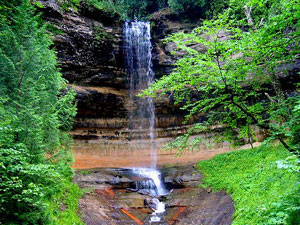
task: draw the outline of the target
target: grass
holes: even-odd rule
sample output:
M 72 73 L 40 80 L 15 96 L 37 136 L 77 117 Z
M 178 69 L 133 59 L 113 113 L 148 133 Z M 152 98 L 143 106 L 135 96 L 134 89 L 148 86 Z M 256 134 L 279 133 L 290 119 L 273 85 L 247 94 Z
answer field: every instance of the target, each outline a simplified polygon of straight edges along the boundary
M 231 193 L 235 206 L 234 220 L 233 225 L 242 225 L 277 224 L 287 224 L 300 225 L 300 195 L 299 188 L 296 184 L 300 179 L 299 172 L 292 171 L 278 168 L 276 161 L 285 159 L 291 154 L 281 147 L 275 146 L 265 146 L 252 149 L 237 151 L 215 156 L 212 160 L 200 161 L 197 165 L 197 169 L 204 174 L 203 186 L 208 187 L 212 187 L 214 191 L 221 190 L 225 190 L 229 195 Z
M 49 206 L 47 210 L 48 213 L 50 217 L 50 219 L 53 225 L 83 225 L 85 224 L 81 221 L 80 216 L 78 213 L 78 200 L 83 194 L 82 190 L 74 183 L 70 181 L 66 181 L 65 186 L 61 191 L 60 193 L 56 194 L 56 196 L 49 202 Z

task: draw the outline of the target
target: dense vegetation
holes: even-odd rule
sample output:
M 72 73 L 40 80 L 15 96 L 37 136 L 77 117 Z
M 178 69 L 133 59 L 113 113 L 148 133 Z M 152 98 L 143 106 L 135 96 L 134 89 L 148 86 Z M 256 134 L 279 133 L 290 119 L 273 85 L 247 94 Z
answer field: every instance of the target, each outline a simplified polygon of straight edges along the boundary
M 123 19 L 144 19 L 151 16 L 151 14 L 158 11 L 163 8 L 170 7 L 177 14 L 184 18 L 197 18 L 195 19 L 204 18 L 210 18 L 218 14 L 220 11 L 228 6 L 228 0 L 221 1 L 215 0 L 150 0 L 85 0 L 58 0 L 63 8 L 67 10 L 68 7 L 77 8 L 81 2 L 87 3 L 99 9 L 112 13 L 116 13 L 120 14 Z
M 290 157 L 288 161 L 295 161 L 291 164 L 286 162 L 285 158 L 289 157 L 290 153 L 281 147 L 275 146 L 269 147 L 266 146 L 258 148 L 238 151 L 215 156 L 212 160 L 202 161 L 197 164 L 197 168 L 204 174 L 204 187 L 212 186 L 214 190 L 224 190 L 232 196 L 235 204 L 235 211 L 233 224 L 237 225 L 254 224 L 256 225 L 261 224 L 299 224 L 300 218 L 300 196 L 299 194 L 300 186 L 295 184 L 300 180 L 299 170 L 294 157 Z
M 73 172 L 71 168 L 72 156 L 69 149 L 71 141 L 66 132 L 71 128 L 76 111 L 73 103 L 74 99 L 74 92 L 66 89 L 66 83 L 58 71 L 55 53 L 50 47 L 52 43 L 51 38 L 47 33 L 45 27 L 41 22 L 39 15 L 35 14 L 33 5 L 26 0 L 1 1 L 0 6 L 1 13 L 0 22 L 0 123 L 0 224 L 80 224 L 80 220 L 76 213 L 78 198 L 81 192 L 77 186 L 71 183 Z M 63 212 L 60 207 L 66 207 Z
M 63 9 L 67 10 L 71 7 L 75 9 L 82 3 L 86 3 L 101 10 L 111 13 L 116 13 L 120 15 L 122 19 L 129 19 L 140 18 L 138 19 L 144 18 L 148 16 L 152 13 L 158 10 L 167 6 L 167 0 L 155 0 L 151 1 L 145 0 L 58 0 Z
M 269 2 L 269 6 L 264 8 L 264 1 L 253 1 L 248 4 L 238 1 L 231 1 L 231 8 L 219 15 L 218 19 L 204 21 L 202 26 L 196 29 L 191 33 L 177 33 L 166 40 L 175 42 L 179 50 L 184 51 L 187 55 L 177 61 L 176 68 L 171 75 L 165 76 L 152 85 L 146 94 L 154 96 L 161 96 L 171 91 L 177 103 L 182 104 L 184 109 L 190 112 L 188 118 L 195 115 L 205 114 L 206 118 L 190 130 L 190 134 L 201 132 L 209 132 L 217 124 L 221 124 L 223 129 L 219 129 L 220 141 L 229 140 L 235 145 L 246 139 L 250 144 L 255 139 L 254 130 L 258 128 L 266 131 L 269 135 L 269 140 L 278 140 L 292 153 L 299 154 L 299 107 L 300 99 L 298 94 L 295 90 L 297 85 L 296 83 L 289 87 L 289 92 L 283 89 L 279 80 L 288 74 L 288 69 L 297 59 L 299 52 L 299 36 L 300 7 L 297 0 L 283 0 Z M 178 138 L 172 147 L 196 145 L 202 139 L 195 139 L 189 144 L 189 133 L 183 137 Z M 195 44 L 202 45 L 207 51 L 199 51 L 194 48 Z M 294 74 L 294 79 L 298 80 L 298 75 Z M 195 94 L 201 98 L 194 98 Z M 245 10 L 245 16 L 241 16 Z

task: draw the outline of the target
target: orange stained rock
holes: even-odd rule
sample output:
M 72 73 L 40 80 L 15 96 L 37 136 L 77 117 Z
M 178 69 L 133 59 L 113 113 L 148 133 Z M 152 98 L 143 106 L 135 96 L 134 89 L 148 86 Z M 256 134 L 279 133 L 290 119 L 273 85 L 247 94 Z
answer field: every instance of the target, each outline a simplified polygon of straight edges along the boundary
M 119 149 L 118 146 L 110 145 L 110 144 L 104 147 L 97 142 L 93 143 L 88 143 L 77 140 L 77 142 L 75 139 L 73 148 L 75 159 L 73 167 L 74 169 L 78 169 L 103 168 L 103 167 L 110 168 L 114 167 L 118 168 L 135 167 L 146 167 L 151 165 L 151 161 L 152 159 L 149 153 L 150 149 L 133 150 Z M 201 160 L 205 160 L 209 159 L 218 154 L 226 152 L 233 151 L 234 149 L 227 147 L 219 147 L 221 148 L 209 149 L 204 149 L 197 151 L 193 151 L 187 152 L 180 157 L 176 157 L 177 150 L 166 151 L 162 150 L 158 150 L 157 161 L 157 166 L 172 165 L 187 165 L 196 163 Z M 255 147 L 259 145 L 259 143 L 255 143 Z M 251 146 L 246 146 L 242 148 L 250 147 Z
M 143 222 L 131 214 L 128 210 L 124 209 L 121 209 L 121 211 L 133 220 L 139 225 L 143 225 Z
M 148 214 L 148 211 L 144 208 L 139 208 L 139 210 L 143 213 Z
M 180 207 L 174 215 L 169 219 L 168 224 L 171 225 L 175 224 L 176 221 L 181 214 L 185 211 L 186 207 Z
M 105 195 L 105 191 L 104 190 L 96 189 L 94 191 L 95 193 Z
M 105 190 L 110 197 L 113 198 L 115 196 L 115 192 L 110 188 L 106 188 Z
M 95 189 L 95 192 L 98 194 L 100 194 L 108 196 L 111 198 L 113 198 L 115 196 L 115 192 L 110 188 L 106 188 L 103 190 L 99 189 Z

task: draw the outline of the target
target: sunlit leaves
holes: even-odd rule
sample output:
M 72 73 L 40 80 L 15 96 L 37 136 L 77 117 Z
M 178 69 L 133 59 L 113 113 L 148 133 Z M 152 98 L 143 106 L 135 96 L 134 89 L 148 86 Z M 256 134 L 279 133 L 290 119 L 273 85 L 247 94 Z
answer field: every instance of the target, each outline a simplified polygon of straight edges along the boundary
M 279 80 L 279 73 L 284 73 L 285 65 L 293 62 L 299 53 L 299 33 L 297 25 L 299 18 L 300 4 L 296 4 L 296 0 L 273 1 L 273 2 L 256 0 L 240 2 L 233 0 L 229 3 L 232 8 L 219 15 L 218 19 L 203 22 L 202 26 L 189 33 L 180 32 L 172 35 L 166 41 L 175 43 L 178 51 L 184 52 L 184 56 L 176 61 L 176 67 L 172 73 L 155 82 L 144 94 L 154 96 L 170 95 L 174 97 L 176 103 L 183 105 L 183 109 L 189 112 L 187 119 L 205 114 L 207 119 L 206 126 L 213 126 L 219 124 L 224 126 L 224 137 L 228 138 L 232 134 L 232 140 L 236 140 L 236 132 L 244 139 L 253 140 L 254 130 L 252 125 L 269 130 L 273 139 L 290 137 L 286 127 L 290 117 L 290 111 L 293 106 L 288 98 L 281 90 Z M 233 9 L 242 11 L 244 4 L 251 8 L 255 24 L 252 29 L 244 19 L 240 19 Z M 264 18 L 264 23 L 258 24 L 261 18 L 257 13 L 261 11 Z M 269 3 L 269 10 L 257 8 L 264 6 Z M 188 138 L 182 138 L 182 142 L 185 146 Z M 180 140 L 176 139 L 178 146 Z

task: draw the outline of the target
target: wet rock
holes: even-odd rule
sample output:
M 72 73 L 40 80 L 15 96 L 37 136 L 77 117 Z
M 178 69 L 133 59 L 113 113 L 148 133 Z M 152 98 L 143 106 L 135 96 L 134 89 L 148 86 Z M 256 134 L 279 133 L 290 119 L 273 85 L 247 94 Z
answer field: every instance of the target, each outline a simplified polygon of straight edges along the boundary
M 197 188 L 186 188 L 184 189 L 174 190 L 174 192 L 169 196 L 167 200 L 166 205 L 172 209 L 166 216 L 166 220 L 168 220 L 172 222 L 172 218 L 176 217 L 177 212 L 178 214 L 178 209 L 185 209 L 184 214 L 177 217 L 175 224 L 190 224 L 217 225 L 226 225 L 232 223 L 232 217 L 234 210 L 232 199 L 227 195 L 223 192 L 218 192 L 208 193 L 205 189 Z
M 120 189 L 131 188 L 135 187 L 135 183 L 137 183 L 133 180 L 131 180 L 127 178 L 121 178 L 117 177 L 112 180 L 113 181 L 108 181 L 107 183 L 111 185 L 116 189 Z
M 123 32 L 123 22 L 116 13 L 98 9 L 84 2 L 79 3 L 78 10 L 71 9 L 63 10 L 58 1 L 50 0 L 42 0 L 44 7 L 40 9 L 45 20 L 50 23 L 53 29 L 53 40 L 63 76 L 77 92 L 76 98 L 78 109 L 78 113 L 74 124 L 73 137 L 77 139 L 92 140 L 99 140 L 100 144 L 103 140 L 129 140 L 128 123 L 128 113 L 136 110 L 128 103 L 128 84 L 124 59 L 124 53 L 122 36 Z M 177 47 L 172 43 L 163 44 L 163 39 L 172 33 L 180 31 L 189 32 L 202 22 L 183 20 L 167 8 L 154 14 L 151 20 L 152 25 L 153 67 L 157 78 L 171 73 L 175 61 L 186 53 L 182 52 L 170 54 Z M 180 109 L 180 105 L 174 105 L 174 100 L 172 96 L 167 96 L 154 102 L 156 110 L 155 131 L 156 137 L 163 138 L 172 138 L 185 133 L 188 126 L 182 126 L 186 113 Z M 278 69 L 282 87 L 287 91 L 295 90 L 295 83 L 299 83 L 299 60 L 293 64 L 281 65 Z M 147 135 L 137 130 L 131 132 L 130 140 L 147 137 Z M 197 115 L 187 124 L 189 125 L 203 120 L 203 116 Z M 204 46 L 198 44 L 191 46 L 201 52 L 206 51 Z M 229 36 L 223 33 L 221 38 L 225 39 Z M 288 75 L 283 71 L 287 70 L 291 71 Z M 200 95 L 195 94 L 195 98 Z
M 127 100 L 126 98 L 127 90 L 118 90 L 111 88 L 89 87 L 72 85 L 76 92 L 76 97 L 78 109 L 78 114 L 77 118 L 92 118 L 90 117 L 99 118 L 127 118 L 127 111 L 125 108 L 125 104 Z M 114 110 L 117 108 L 119 110 Z M 83 126 L 84 124 L 80 125 Z M 101 104 L 98 103 L 101 102 Z
M 194 170 L 192 166 L 184 167 L 170 167 L 162 169 L 163 174 L 167 175 L 166 180 L 172 177 L 177 178 L 186 185 L 190 184 L 189 187 L 174 189 L 168 195 L 155 198 L 147 195 L 143 195 L 133 189 L 121 188 L 120 183 L 126 183 L 132 181 L 140 181 L 145 178 L 139 177 L 131 173 L 129 169 L 98 169 L 82 172 L 76 172 L 75 181 L 82 187 L 87 187 L 92 188 L 92 191 L 86 193 L 84 197 L 79 200 L 79 205 L 83 220 L 87 225 L 102 224 L 120 224 L 124 225 L 135 224 L 150 224 L 150 219 L 157 207 L 159 202 L 162 201 L 166 203 L 166 212 L 157 214 L 161 219 L 160 224 L 177 224 L 181 225 L 185 224 L 224 225 L 231 224 L 234 207 L 231 198 L 223 192 L 210 192 L 202 188 L 195 188 L 190 182 L 201 180 L 201 176 Z M 96 183 L 101 181 L 101 185 Z
M 74 181 L 81 187 L 85 187 L 93 185 L 103 184 L 107 184 L 103 186 L 105 186 L 109 185 L 114 187 L 112 188 L 117 189 L 135 188 L 135 185 L 136 181 L 128 178 L 127 177 L 119 176 L 115 174 L 110 174 L 113 172 L 111 171 L 101 170 L 99 171 L 95 171 L 92 173 L 85 175 L 79 173 L 81 172 L 78 172 L 74 178 Z
M 157 206 L 160 201 L 156 198 L 152 198 L 149 205 L 152 209 L 157 210 Z
M 111 219 L 111 213 L 109 208 L 104 205 L 108 204 L 104 201 L 92 195 L 86 195 L 80 199 L 79 200 L 79 208 L 81 213 L 81 218 L 86 224 L 90 225 L 95 224 L 108 225 L 112 225 L 117 224 L 117 222 L 112 220 Z
M 200 24 L 200 21 L 194 21 L 182 20 L 182 18 L 175 14 L 172 10 L 167 8 L 153 14 L 152 18 L 150 19 L 153 25 L 153 29 L 152 30 L 154 46 L 153 57 L 153 66 L 156 72 L 156 76 L 160 77 L 167 74 L 170 74 L 174 67 L 174 64 L 177 59 L 185 54 L 184 52 L 178 51 L 174 54 L 170 54 L 176 50 L 176 47 L 174 43 L 164 43 L 163 40 L 169 35 L 173 33 L 180 32 L 180 31 L 189 32 Z
M 77 11 L 71 9 L 67 10 L 62 10 L 57 2 L 49 0 L 41 2 L 46 6 L 41 9 L 43 14 L 43 18 L 52 24 L 60 32 L 54 32 L 54 42 L 58 55 L 64 77 L 72 83 L 89 85 L 93 85 L 117 87 L 126 86 L 126 75 L 123 64 L 122 39 L 122 23 L 116 14 L 107 13 L 97 9 L 84 3 L 79 4 Z
M 115 207 L 126 209 L 135 208 L 144 208 L 145 206 L 144 202 L 145 202 L 146 198 L 149 202 L 150 197 L 144 196 L 137 193 L 125 193 L 121 195 L 115 201 Z
M 164 168 L 163 167 L 162 172 L 164 179 L 164 181 L 169 188 L 172 189 L 188 187 L 197 187 L 200 183 L 202 179 L 202 175 L 194 169 L 192 165 L 188 166 L 182 167 L 172 167 L 172 169 L 168 168 Z

